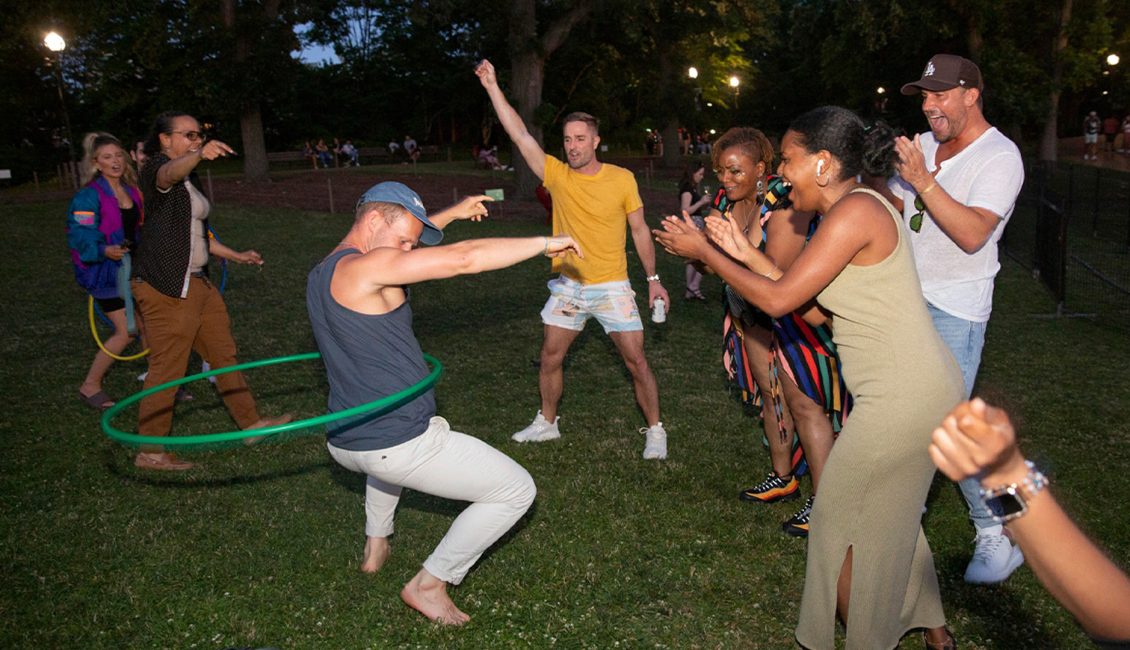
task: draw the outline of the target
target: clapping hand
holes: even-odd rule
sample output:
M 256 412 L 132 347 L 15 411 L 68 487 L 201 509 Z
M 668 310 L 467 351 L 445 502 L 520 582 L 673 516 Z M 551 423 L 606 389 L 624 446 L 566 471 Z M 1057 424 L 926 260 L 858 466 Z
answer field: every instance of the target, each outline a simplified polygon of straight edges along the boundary
M 688 213 L 684 211 L 681 218 L 671 215 L 665 218 L 661 224 L 663 229 L 653 229 L 652 233 L 658 243 L 669 253 L 690 259 L 701 259 L 705 247 L 709 247 L 709 243 L 703 233 L 695 224 Z
M 735 220 L 726 216 L 719 217 L 709 216 L 705 219 L 706 232 L 712 241 L 724 252 L 736 260 L 745 263 L 754 248 Z
M 913 141 L 903 136 L 895 137 L 895 148 L 899 158 L 896 164 L 896 170 L 898 174 L 915 188 L 924 189 L 933 179 L 926 166 L 924 151 L 919 136 L 915 135 Z

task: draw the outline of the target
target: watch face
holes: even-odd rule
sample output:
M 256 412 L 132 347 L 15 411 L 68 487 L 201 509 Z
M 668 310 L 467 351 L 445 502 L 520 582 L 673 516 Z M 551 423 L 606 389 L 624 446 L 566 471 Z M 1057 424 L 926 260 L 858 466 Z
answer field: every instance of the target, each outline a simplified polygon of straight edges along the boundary
M 983 499 L 985 505 L 993 516 L 1000 521 L 1008 521 L 1026 513 L 1026 505 L 1022 497 L 1017 494 L 1014 488 L 1009 487 L 999 492 L 995 492 Z

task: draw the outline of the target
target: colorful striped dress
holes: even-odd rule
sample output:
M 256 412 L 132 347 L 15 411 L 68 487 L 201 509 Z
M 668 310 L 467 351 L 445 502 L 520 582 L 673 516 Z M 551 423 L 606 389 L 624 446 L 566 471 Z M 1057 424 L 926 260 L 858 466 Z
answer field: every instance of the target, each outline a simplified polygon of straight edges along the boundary
M 729 286 L 724 285 L 723 347 L 722 360 L 728 378 L 738 389 L 742 402 L 760 413 L 763 398 L 750 369 L 739 323 L 759 325 L 774 332 L 769 355 L 779 362 L 772 365 L 770 395 L 782 437 L 789 437 L 793 433 L 784 430 L 783 416 L 784 397 L 777 378 L 778 368 L 782 368 L 806 396 L 823 407 L 831 422 L 834 433 L 838 433 L 850 408 L 851 400 L 845 386 L 830 328 L 826 325 L 811 326 L 796 311 L 778 319 L 773 319 L 746 301 Z M 721 188 L 714 200 L 713 207 L 728 217 L 733 207 Z M 765 226 L 771 217 L 770 202 L 766 201 L 762 206 L 760 222 L 763 232 L 761 251 L 765 245 Z M 796 443 L 792 463 L 798 474 L 804 474 L 803 451 Z M 808 237 L 812 235 L 819 222 L 817 215 L 810 225 Z M 783 203 L 777 202 L 771 207 L 781 207 Z

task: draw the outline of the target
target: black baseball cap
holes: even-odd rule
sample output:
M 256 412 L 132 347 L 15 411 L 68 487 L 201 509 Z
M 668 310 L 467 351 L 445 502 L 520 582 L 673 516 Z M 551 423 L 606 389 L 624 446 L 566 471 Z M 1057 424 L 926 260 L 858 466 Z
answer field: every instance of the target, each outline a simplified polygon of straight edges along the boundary
M 970 60 L 956 55 L 946 54 L 939 54 L 932 57 L 925 66 L 921 78 L 917 81 L 905 84 L 901 89 L 902 95 L 917 95 L 921 90 L 934 91 L 943 91 L 958 87 L 983 89 L 982 77 L 978 66 Z

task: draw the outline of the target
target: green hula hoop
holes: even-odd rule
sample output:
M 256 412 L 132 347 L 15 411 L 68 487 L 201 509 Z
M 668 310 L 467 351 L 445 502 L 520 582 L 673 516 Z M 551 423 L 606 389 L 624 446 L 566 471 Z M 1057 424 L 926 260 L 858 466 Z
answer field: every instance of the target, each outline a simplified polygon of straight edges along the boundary
M 226 443 L 252 437 L 267 436 L 313 427 L 358 415 L 384 412 L 413 399 L 432 387 L 442 373 L 443 367 L 438 359 L 425 353 L 423 357 L 432 368 L 431 372 L 419 382 L 398 392 L 368 403 L 337 412 L 258 429 L 230 431 L 222 433 L 185 436 L 146 436 L 125 432 L 112 426 L 111 421 L 125 408 L 152 394 L 191 382 L 217 375 L 270 365 L 318 359 L 321 353 L 312 352 L 261 360 L 215 369 L 178 379 L 143 390 L 119 401 L 105 412 L 101 420 L 102 429 L 108 437 L 126 446 L 156 445 L 181 449 Z

